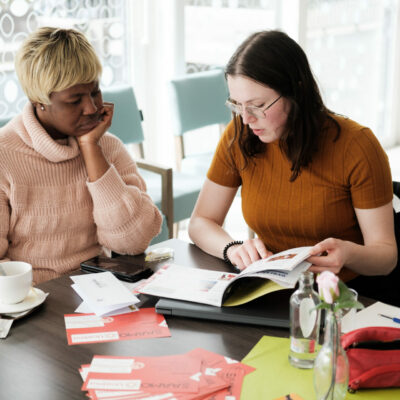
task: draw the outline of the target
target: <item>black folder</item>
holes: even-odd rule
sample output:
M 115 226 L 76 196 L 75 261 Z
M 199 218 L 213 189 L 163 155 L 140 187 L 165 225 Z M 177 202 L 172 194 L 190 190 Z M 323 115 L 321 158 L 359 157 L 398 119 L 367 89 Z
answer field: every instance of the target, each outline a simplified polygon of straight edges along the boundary
M 168 316 L 174 316 L 196 318 L 229 322 L 277 327 L 289 328 L 289 316 L 290 310 L 289 303 L 290 297 L 293 291 L 288 289 L 270 293 L 250 302 L 240 306 L 226 307 L 217 307 L 203 304 L 172 299 L 162 298 L 156 303 L 156 312 Z

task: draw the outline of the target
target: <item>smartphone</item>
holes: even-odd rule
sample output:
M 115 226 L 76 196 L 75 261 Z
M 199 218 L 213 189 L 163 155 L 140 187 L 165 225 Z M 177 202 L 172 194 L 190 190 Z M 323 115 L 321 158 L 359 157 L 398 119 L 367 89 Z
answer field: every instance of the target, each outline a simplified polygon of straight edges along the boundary
M 153 274 L 152 269 L 144 265 L 139 264 L 129 260 L 129 256 L 124 256 L 112 258 L 104 256 L 97 256 L 81 263 L 81 271 L 92 273 L 101 272 L 106 272 L 108 271 L 114 274 L 118 279 L 130 282 L 135 282 L 147 278 Z

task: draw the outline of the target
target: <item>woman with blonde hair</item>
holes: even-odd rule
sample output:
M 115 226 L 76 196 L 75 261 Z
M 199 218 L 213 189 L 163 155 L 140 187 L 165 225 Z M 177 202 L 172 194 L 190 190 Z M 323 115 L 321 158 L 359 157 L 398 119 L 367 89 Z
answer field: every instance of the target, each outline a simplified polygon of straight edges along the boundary
M 75 30 L 44 27 L 31 34 L 22 45 L 16 57 L 16 71 L 22 87 L 29 100 L 22 112 L 0 130 L 0 258 L 24 261 L 32 263 L 35 283 L 54 278 L 78 268 L 81 262 L 103 252 L 113 251 L 124 254 L 137 254 L 144 251 L 153 237 L 160 231 L 161 215 L 147 193 L 145 184 L 138 172 L 135 164 L 119 139 L 106 132 L 111 124 L 113 113 L 113 104 L 103 102 L 99 84 L 101 65 L 93 48 L 84 35 Z

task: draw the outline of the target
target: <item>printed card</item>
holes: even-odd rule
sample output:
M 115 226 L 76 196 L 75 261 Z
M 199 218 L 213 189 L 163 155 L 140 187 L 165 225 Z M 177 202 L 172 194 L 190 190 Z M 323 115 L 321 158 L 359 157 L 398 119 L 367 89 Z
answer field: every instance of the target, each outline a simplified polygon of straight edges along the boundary
M 81 390 L 88 390 L 92 389 L 103 390 L 141 390 L 153 393 L 165 392 L 190 393 L 198 393 L 199 389 L 199 381 L 190 377 L 197 375 L 201 368 L 201 360 L 185 355 L 174 355 L 170 356 L 150 357 L 125 357 L 95 356 L 91 364 L 97 365 L 96 372 L 92 372 L 91 367 Z M 120 372 L 122 368 L 126 368 L 125 372 Z
M 125 357 L 95 356 L 90 365 L 82 365 L 80 370 L 84 383 L 81 390 L 86 390 L 89 397 L 94 400 L 125 400 L 129 399 L 154 400 L 216 400 L 239 399 L 244 376 L 254 370 L 254 368 L 227 357 L 198 348 L 182 355 L 154 357 Z
M 197 348 L 189 352 L 188 354 L 194 357 L 201 357 L 208 366 L 210 370 L 216 373 L 229 384 L 228 388 L 219 391 L 213 394 L 215 395 L 209 397 L 210 400 L 226 400 L 230 395 L 232 399 L 240 399 L 242 385 L 245 374 L 246 375 L 256 369 L 252 367 L 230 358 L 216 353 L 210 352 L 201 348 Z
M 170 337 L 170 332 L 164 317 L 160 314 L 156 313 L 154 308 L 143 308 L 136 312 L 126 314 L 103 317 L 92 314 L 67 314 L 64 316 L 68 342 L 69 345 L 73 345 L 87 343 L 95 343 L 115 341 L 162 337 Z

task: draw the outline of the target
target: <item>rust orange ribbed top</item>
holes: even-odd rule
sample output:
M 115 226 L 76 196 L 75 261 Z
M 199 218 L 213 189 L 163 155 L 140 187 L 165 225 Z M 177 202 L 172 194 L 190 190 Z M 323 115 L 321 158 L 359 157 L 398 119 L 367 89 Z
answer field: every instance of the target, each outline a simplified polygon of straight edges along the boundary
M 242 186 L 242 208 L 244 217 L 247 223 L 257 234 L 271 251 L 276 252 L 299 246 L 313 245 L 326 238 L 333 237 L 362 244 L 363 238 L 355 215 L 354 208 L 366 209 L 379 207 L 391 201 L 393 196 L 391 174 L 387 156 L 372 131 L 347 118 L 334 115 L 341 127 L 341 134 L 335 142 L 336 132 L 333 125 L 323 131 L 319 149 L 313 158 L 312 163 L 305 168 L 294 182 L 289 181 L 291 174 L 291 164 L 282 152 L 278 143 L 267 144 L 265 152 L 254 157 L 254 163 L 250 161 L 245 169 L 242 169 L 244 159 L 236 142 L 232 146 L 233 163 L 229 155 L 228 146 L 234 136 L 234 125 L 231 121 L 219 143 L 207 176 L 211 180 L 218 184 L 231 187 Z

